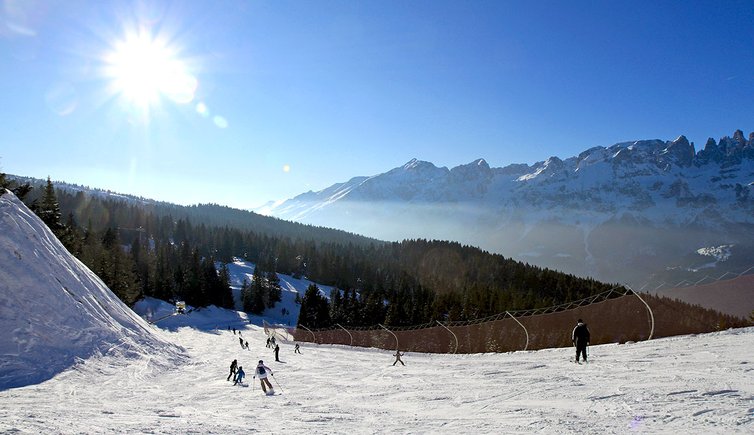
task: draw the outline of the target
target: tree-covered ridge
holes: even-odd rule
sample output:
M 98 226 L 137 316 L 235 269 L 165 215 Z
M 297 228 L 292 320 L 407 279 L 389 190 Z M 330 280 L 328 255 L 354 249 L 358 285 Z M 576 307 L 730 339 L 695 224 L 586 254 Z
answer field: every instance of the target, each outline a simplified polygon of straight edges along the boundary
M 59 209 L 52 208 L 52 215 L 65 222 L 56 232 L 70 250 L 101 277 L 128 304 L 143 296 L 152 296 L 167 300 L 184 299 L 191 305 L 233 306 L 226 271 L 216 269 L 215 261 L 226 263 L 239 256 L 258 265 L 254 280 L 242 288 L 244 310 L 257 313 L 272 306 L 279 297 L 278 272 L 338 288 L 329 299 L 304 296 L 300 323 L 317 329 L 336 323 L 353 325 L 373 325 L 379 323 L 394 325 L 420 324 L 436 320 L 464 320 L 483 317 L 508 310 L 548 306 L 602 292 L 613 286 L 529 265 L 457 243 L 424 239 L 390 243 L 378 241 L 339 231 L 291 223 L 215 205 L 188 207 L 102 195 L 92 195 L 82 191 L 54 190 Z M 50 213 L 50 187 L 32 189 L 25 202 L 45 205 L 38 213 Z M 316 319 L 309 317 L 308 312 L 317 313 Z

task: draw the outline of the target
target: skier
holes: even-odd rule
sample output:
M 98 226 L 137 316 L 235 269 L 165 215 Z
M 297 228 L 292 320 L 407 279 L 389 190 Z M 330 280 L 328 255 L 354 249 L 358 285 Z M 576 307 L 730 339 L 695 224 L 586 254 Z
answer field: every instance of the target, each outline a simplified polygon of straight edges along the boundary
M 234 359 L 231 364 L 230 369 L 230 373 L 227 378 L 227 381 L 230 381 L 231 376 L 233 376 L 236 372 L 237 364 L 237 360 Z
M 394 367 L 396 363 L 399 362 L 404 366 L 405 366 L 405 362 L 404 364 L 400 357 L 404 355 L 398 350 L 395 351 L 397 352 L 393 355 L 397 358 L 393 364 Z
M 242 367 L 240 366 L 239 365 L 238 371 L 235 378 L 235 381 L 233 385 L 236 385 L 240 383 L 241 383 L 243 386 L 242 381 L 245 375 L 245 372 L 244 372 Z
M 270 346 L 270 338 L 268 337 L 266 341 L 266 347 L 269 348 Z
M 294 353 L 297 353 L 301 354 L 300 349 L 300 347 L 298 343 L 295 344 Z
M 270 394 L 274 394 L 273 386 L 267 378 L 268 373 L 273 376 L 271 369 L 263 364 L 263 360 L 259 360 L 258 366 L 256 368 L 254 377 L 259 377 L 262 389 L 265 394 L 269 394 L 267 388 L 269 388 Z
M 587 354 L 586 350 L 590 340 L 590 333 L 585 323 L 583 323 L 582 319 L 578 319 L 577 326 L 573 329 L 572 336 L 572 341 L 576 349 L 576 362 L 579 363 L 580 353 L 583 357 L 584 362 L 587 362 Z
M 240 336 L 239 339 L 240 345 L 243 350 L 244 347 L 244 341 Z
M 273 335 L 270 339 L 270 344 L 271 346 L 269 347 L 274 348 L 276 345 L 276 340 L 274 336 Z
M 245 346 L 244 344 L 245 349 L 249 350 L 249 346 L 248 341 L 245 341 Z
M 234 328 L 232 328 L 233 334 L 236 335 L 236 329 Z
M 276 344 L 274 349 L 275 359 L 276 362 L 279 362 L 279 356 L 278 356 L 280 348 L 279 349 L 279 345 Z

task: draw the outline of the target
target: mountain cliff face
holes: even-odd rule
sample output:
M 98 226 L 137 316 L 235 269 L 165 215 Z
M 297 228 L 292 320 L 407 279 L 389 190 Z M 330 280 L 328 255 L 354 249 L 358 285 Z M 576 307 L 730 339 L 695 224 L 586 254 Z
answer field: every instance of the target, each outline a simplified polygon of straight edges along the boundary
M 754 244 L 754 132 L 747 139 L 740 130 L 717 141 L 710 138 L 699 152 L 683 135 L 672 141 L 646 140 L 592 148 L 565 160 L 555 157 L 531 165 L 519 164 L 493 169 L 482 159 L 450 169 L 414 159 L 403 166 L 372 177 L 357 177 L 318 192 L 308 192 L 284 202 L 268 211 L 273 216 L 309 224 L 328 226 L 383 239 L 426 238 L 455 240 L 535 264 L 610 281 L 625 281 L 637 285 L 647 281 L 654 274 L 666 274 L 668 270 L 692 270 L 710 262 L 697 252 L 702 248 L 729 245 L 742 253 L 748 253 Z M 742 266 L 747 259 L 754 265 L 754 257 L 746 255 L 741 264 L 728 260 L 729 269 Z

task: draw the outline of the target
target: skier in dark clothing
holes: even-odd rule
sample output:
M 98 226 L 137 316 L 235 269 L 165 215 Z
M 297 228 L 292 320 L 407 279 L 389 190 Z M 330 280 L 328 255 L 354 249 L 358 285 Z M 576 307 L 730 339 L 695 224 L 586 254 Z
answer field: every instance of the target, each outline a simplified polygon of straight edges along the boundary
M 399 362 L 404 366 L 405 366 L 405 363 L 401 360 L 401 356 L 403 356 L 403 355 L 400 351 L 396 350 L 396 352 L 393 356 L 397 357 L 393 364 L 394 367 L 395 365 L 395 364 Z
M 278 356 L 280 348 L 279 345 L 276 344 L 274 349 L 275 359 L 276 362 L 279 362 L 279 356 Z
M 237 365 L 237 360 L 234 359 L 231 364 L 230 369 L 230 373 L 227 378 L 227 381 L 230 381 L 231 376 L 232 376 L 236 373 Z
M 266 347 L 269 348 L 270 346 L 270 338 L 268 337 L 266 341 Z
M 585 323 L 583 323 L 582 319 L 578 319 L 577 326 L 573 329 L 572 336 L 572 341 L 576 349 L 576 361 L 578 364 L 580 355 L 583 356 L 584 362 L 587 362 L 587 354 L 586 349 L 589 344 L 590 340 L 590 333 Z
M 249 345 L 248 341 L 245 341 L 244 348 L 248 350 L 249 350 Z
M 297 353 L 301 354 L 300 349 L 300 345 L 297 343 L 295 344 L 294 353 Z
M 241 346 L 243 350 L 244 347 L 244 340 L 240 337 L 239 338 L 240 346 Z

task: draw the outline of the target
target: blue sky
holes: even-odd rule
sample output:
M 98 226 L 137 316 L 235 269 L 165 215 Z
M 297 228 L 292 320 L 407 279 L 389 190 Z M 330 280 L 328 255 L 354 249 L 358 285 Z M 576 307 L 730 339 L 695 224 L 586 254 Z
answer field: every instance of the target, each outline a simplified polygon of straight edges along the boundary
M 0 170 L 6 173 L 60 180 L 184 204 L 213 202 L 246 209 L 363 175 L 375 175 L 417 158 L 450 168 L 483 157 L 493 166 L 537 162 L 553 155 L 566 158 L 594 146 L 638 139 L 673 139 L 683 133 L 700 148 L 706 139 L 754 129 L 754 2 L 750 1 L 320 1 L 211 1 L 161 2 L 0 0 Z

